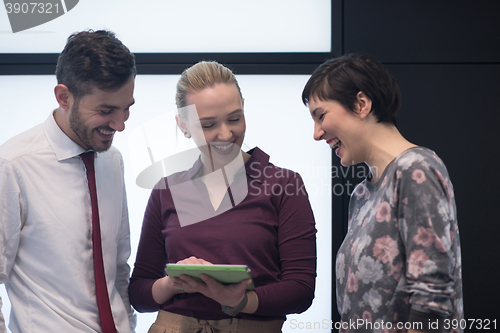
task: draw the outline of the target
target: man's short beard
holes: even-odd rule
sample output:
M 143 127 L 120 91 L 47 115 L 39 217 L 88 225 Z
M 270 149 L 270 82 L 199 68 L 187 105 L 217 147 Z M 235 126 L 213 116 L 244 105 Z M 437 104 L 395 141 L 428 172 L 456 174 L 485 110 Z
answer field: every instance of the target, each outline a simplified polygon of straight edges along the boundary
M 103 149 L 98 149 L 96 144 L 92 137 L 93 129 L 89 129 L 84 123 L 81 116 L 79 109 L 79 104 L 80 100 L 76 100 L 71 109 L 69 120 L 70 126 L 74 133 L 87 148 L 87 149 L 91 149 L 97 152 L 103 152 L 108 150 L 112 146 L 110 145 Z

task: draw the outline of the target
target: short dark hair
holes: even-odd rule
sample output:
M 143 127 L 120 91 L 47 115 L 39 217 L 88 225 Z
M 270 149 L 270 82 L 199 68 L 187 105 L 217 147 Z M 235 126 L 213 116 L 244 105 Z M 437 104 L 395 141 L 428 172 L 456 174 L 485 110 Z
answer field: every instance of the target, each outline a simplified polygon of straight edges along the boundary
M 136 73 L 135 58 L 128 48 L 117 38 L 113 32 L 102 30 L 95 31 L 88 30 L 72 34 L 68 39 L 65 47 L 58 58 L 56 70 L 56 76 L 58 84 L 66 85 L 75 98 L 77 100 L 90 93 L 93 87 L 103 90 L 113 90 L 118 89 L 128 82 L 131 77 L 135 77 Z
M 354 111 L 357 94 L 361 91 L 369 97 L 372 101 L 372 111 L 378 122 L 396 124 L 396 117 L 401 106 L 401 93 L 398 84 L 388 71 L 379 61 L 368 55 L 352 54 L 347 54 L 340 57 L 328 60 L 319 66 L 314 72 L 306 84 L 302 94 L 302 102 L 307 105 L 310 99 L 316 98 L 320 100 L 334 100 L 338 102 L 348 109 Z

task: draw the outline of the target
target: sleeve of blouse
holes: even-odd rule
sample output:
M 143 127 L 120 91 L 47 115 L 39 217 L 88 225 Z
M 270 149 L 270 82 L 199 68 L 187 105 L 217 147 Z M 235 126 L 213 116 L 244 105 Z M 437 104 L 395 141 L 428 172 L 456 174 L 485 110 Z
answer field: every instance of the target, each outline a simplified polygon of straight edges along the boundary
M 279 221 L 278 234 L 278 243 L 282 276 L 281 283 L 255 288 L 259 299 L 259 306 L 255 314 L 269 316 L 280 316 L 293 313 L 301 313 L 309 308 L 314 297 L 316 270 L 316 236 L 315 221 L 306 190 L 302 180 L 299 174 L 295 174 L 285 182 L 283 194 L 279 199 L 277 208 Z
M 167 262 L 164 240 L 162 236 L 163 223 L 161 218 L 162 212 L 161 200 L 160 195 L 162 190 L 154 189 L 151 194 L 145 213 L 143 223 L 138 249 L 129 287 L 129 295 L 132 306 L 139 312 L 153 312 L 159 310 L 160 304 L 156 303 L 152 294 L 152 286 L 156 280 L 165 276 L 164 268 Z
M 451 299 L 459 275 L 460 263 L 460 250 L 453 188 L 446 169 L 441 160 L 436 156 L 419 159 L 409 165 L 404 166 L 396 171 L 399 179 L 398 193 L 399 199 L 399 217 L 398 221 L 406 252 L 406 272 L 407 286 L 412 307 L 410 319 L 421 317 L 422 313 L 440 317 L 447 317 L 450 313 L 453 306 Z

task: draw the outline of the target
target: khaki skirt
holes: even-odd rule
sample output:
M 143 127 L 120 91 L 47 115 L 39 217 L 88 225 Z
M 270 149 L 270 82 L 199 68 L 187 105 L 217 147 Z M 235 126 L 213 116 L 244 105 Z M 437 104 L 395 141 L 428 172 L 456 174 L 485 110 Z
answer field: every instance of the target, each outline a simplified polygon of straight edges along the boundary
M 201 320 L 160 310 L 156 320 L 149 329 L 148 333 L 235 333 L 282 333 L 281 329 L 284 321 L 280 320 L 266 321 L 258 321 L 233 318 L 220 320 Z

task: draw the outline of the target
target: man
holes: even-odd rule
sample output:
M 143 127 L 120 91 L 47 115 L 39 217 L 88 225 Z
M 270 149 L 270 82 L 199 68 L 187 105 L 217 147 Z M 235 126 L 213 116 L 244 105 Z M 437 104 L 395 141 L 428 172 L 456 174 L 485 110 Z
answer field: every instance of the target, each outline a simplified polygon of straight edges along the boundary
M 59 107 L 53 111 L 45 122 L 11 139 L 0 147 L 0 283 L 5 283 L 12 305 L 10 325 L 11 332 L 134 332 L 136 318 L 130 306 L 127 293 L 129 273 L 130 238 L 122 159 L 118 150 L 111 146 L 115 132 L 124 130 L 130 107 L 134 102 L 133 94 L 136 71 L 134 55 L 109 31 L 85 31 L 71 35 L 57 62 L 56 76 L 58 83 L 54 90 Z M 5 325 L 1 325 L 0 332 L 6 332 Z M 82 155 L 86 151 L 96 152 Z

